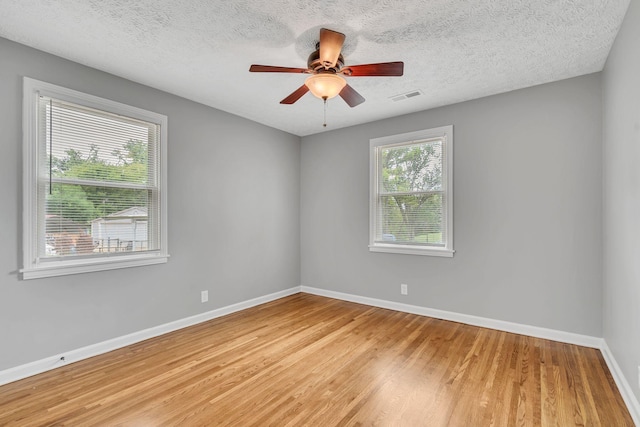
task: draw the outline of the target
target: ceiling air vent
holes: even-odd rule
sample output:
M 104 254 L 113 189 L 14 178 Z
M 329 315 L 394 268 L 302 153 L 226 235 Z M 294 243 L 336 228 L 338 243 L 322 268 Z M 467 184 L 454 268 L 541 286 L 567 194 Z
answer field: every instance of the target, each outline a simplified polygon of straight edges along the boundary
M 420 96 L 424 94 L 419 90 L 416 90 L 402 94 L 390 97 L 391 100 L 396 101 L 400 101 L 418 96 Z

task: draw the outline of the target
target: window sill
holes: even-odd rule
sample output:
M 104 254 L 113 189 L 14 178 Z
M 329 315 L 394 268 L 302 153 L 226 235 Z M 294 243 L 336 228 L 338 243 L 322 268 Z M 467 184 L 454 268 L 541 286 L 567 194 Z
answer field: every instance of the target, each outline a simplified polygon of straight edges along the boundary
M 51 277 L 75 274 L 101 271 L 150 265 L 164 263 L 168 262 L 168 255 L 150 254 L 139 256 L 116 257 L 107 259 L 91 260 L 72 260 L 42 263 L 20 270 L 23 280 Z
M 455 251 L 450 249 L 427 247 L 420 247 L 404 245 L 391 245 L 377 244 L 369 246 L 369 251 L 372 252 L 393 253 L 398 254 L 419 255 L 426 256 L 449 257 L 453 257 Z

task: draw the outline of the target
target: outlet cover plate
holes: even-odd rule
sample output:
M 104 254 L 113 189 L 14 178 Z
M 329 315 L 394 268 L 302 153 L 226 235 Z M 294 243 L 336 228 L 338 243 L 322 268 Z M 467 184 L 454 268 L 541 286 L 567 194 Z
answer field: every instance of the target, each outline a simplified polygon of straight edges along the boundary
M 204 303 L 208 301 L 208 290 L 204 290 L 206 291 L 201 291 L 201 302 Z

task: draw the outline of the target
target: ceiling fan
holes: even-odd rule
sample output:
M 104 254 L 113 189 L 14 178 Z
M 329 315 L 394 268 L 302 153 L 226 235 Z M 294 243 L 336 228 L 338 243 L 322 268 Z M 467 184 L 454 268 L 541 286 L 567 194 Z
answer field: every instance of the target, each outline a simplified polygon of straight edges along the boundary
M 310 74 L 303 85 L 281 101 L 280 104 L 293 104 L 309 91 L 319 98 L 325 101 L 338 95 L 351 107 L 355 107 L 366 100 L 347 83 L 342 76 L 354 77 L 375 76 L 403 76 L 404 62 L 391 62 L 344 66 L 344 59 L 341 53 L 345 38 L 345 34 L 323 28 L 320 31 L 320 38 L 315 51 L 308 57 L 307 68 L 296 68 L 261 65 L 251 65 L 249 72 L 265 72 Z

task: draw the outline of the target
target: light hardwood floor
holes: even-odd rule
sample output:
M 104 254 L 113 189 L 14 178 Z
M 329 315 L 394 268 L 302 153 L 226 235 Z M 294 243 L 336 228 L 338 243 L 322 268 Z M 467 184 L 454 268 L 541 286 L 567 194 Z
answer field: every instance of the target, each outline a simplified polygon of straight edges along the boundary
M 298 294 L 172 333 L 0 387 L 0 426 L 64 425 L 199 426 L 216 425 L 245 426 L 575 426 L 634 426 L 599 350 L 560 343 L 305 294 Z

